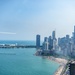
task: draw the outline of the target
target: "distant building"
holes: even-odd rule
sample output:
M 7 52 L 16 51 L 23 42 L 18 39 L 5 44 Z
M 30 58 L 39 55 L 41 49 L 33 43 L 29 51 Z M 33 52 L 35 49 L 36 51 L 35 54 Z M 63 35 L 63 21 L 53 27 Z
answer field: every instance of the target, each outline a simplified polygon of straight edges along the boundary
M 58 38 L 58 46 L 62 45 L 61 44 L 61 38 Z
M 40 35 L 36 35 L 36 48 L 40 48 Z
M 44 39 L 44 42 L 47 42 L 48 40 L 48 38 L 46 36 Z
M 56 34 L 54 30 L 52 33 L 52 38 L 53 40 L 56 39 Z
M 49 44 L 49 48 L 52 48 L 53 46 L 53 40 L 50 35 L 48 39 Z
M 43 43 L 43 50 L 49 50 L 49 45 L 48 38 L 46 36 Z
M 74 44 L 75 46 L 75 25 L 74 27 L 73 38 Z
M 56 50 L 57 44 L 57 40 L 55 38 L 53 41 L 53 50 Z
M 70 63 L 69 64 L 69 69 L 70 75 L 75 75 L 75 61 L 74 63 L 72 62 Z
M 69 35 L 66 35 L 66 39 L 69 39 Z
M 69 43 L 70 40 L 69 35 L 66 35 L 66 43 Z
M 60 47 L 65 46 L 66 42 L 66 39 L 67 38 L 63 37 L 58 39 L 58 43 Z

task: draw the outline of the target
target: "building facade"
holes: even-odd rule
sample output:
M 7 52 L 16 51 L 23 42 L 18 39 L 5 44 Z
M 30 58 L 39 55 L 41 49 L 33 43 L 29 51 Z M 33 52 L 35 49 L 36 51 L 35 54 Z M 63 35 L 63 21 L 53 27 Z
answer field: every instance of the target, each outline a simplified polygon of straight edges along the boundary
M 36 35 L 36 48 L 40 48 L 40 35 Z

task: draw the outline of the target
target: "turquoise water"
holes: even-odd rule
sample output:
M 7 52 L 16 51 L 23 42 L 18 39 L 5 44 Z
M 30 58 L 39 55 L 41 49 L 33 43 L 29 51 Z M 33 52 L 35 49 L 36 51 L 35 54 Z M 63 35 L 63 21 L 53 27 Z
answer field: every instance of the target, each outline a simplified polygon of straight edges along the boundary
M 42 57 L 32 55 L 36 52 L 36 49 L 34 48 L 29 49 L 31 48 L 27 49 L 29 48 L 22 48 L 24 49 L 20 48 L 18 49 L 16 48 L 14 49 L 0 49 L 0 75 L 53 75 L 56 70 L 59 66 L 60 65 L 47 59 L 42 58 Z

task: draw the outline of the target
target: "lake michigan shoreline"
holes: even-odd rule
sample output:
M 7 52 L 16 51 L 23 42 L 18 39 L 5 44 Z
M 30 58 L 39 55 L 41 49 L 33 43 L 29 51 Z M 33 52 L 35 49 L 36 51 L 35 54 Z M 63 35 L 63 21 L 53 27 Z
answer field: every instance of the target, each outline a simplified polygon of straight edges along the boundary
M 40 56 L 47 59 L 51 61 L 53 61 L 59 64 L 59 67 L 58 68 L 53 75 L 60 75 L 65 67 L 68 61 L 68 60 L 61 58 L 57 58 L 53 56 L 47 56 L 37 55 L 37 53 L 35 53 L 36 56 Z

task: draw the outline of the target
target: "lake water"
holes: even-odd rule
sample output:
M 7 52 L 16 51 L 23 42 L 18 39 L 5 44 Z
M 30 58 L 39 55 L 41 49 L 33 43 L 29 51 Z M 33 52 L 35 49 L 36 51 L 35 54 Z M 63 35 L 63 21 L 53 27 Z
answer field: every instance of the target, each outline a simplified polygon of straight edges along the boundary
M 36 49 L 34 48 L 17 48 L 19 49 L 15 48 L 11 48 L 13 49 L 0 49 L 0 75 L 53 75 L 55 71 L 56 71 L 59 66 L 59 64 L 55 62 L 51 61 L 47 59 L 42 58 L 42 57 L 32 55 L 36 52 Z M 1 44 L 6 43 L 6 44 L 9 43 L 7 44 L 14 43 L 12 44 L 17 43 L 22 44 L 26 44 L 26 43 L 30 45 L 31 44 L 32 45 L 33 44 L 34 46 L 35 42 L 31 41 L 30 42 L 28 41 L 29 42 L 25 41 L 2 41 L 4 42 L 1 41 L 0 43 L 3 43 Z

